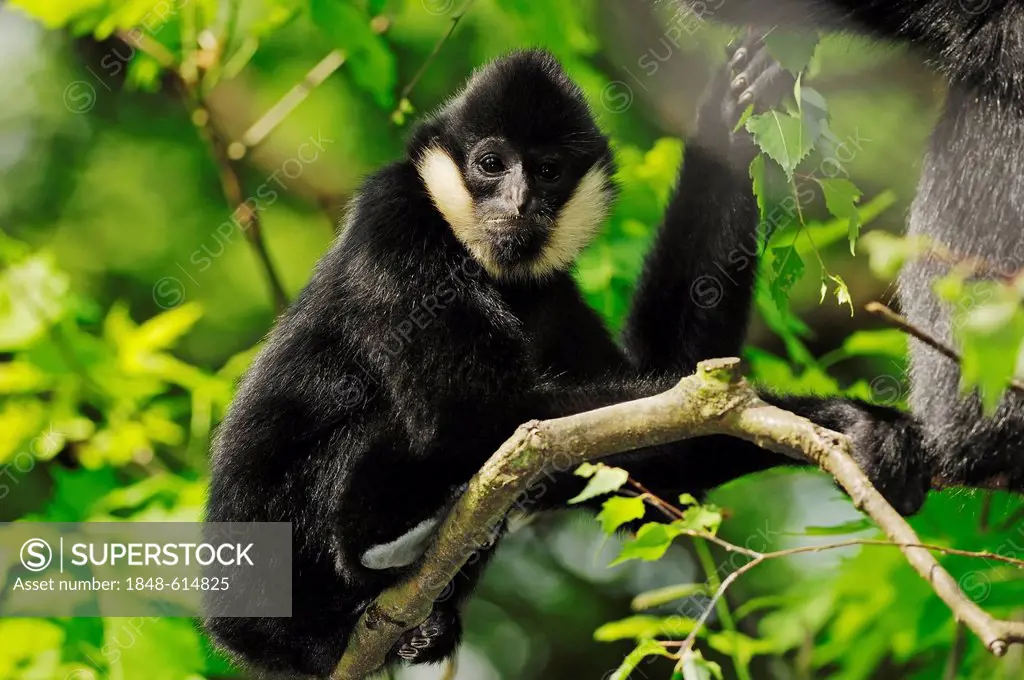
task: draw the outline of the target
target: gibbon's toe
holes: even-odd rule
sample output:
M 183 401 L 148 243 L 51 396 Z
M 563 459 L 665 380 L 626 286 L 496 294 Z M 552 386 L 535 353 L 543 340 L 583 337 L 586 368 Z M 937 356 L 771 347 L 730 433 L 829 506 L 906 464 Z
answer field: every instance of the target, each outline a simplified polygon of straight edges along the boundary
M 427 619 L 418 626 L 402 635 L 392 650 L 392 656 L 411 664 L 437 663 L 451 657 L 456 651 L 461 638 L 461 624 L 458 613 L 454 609 L 435 608 Z

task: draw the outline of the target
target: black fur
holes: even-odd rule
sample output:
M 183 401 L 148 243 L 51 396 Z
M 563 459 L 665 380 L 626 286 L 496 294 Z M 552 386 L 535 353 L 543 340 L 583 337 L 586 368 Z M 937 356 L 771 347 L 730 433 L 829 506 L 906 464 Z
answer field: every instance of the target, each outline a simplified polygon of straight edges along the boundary
M 435 206 L 415 165 L 430 147 L 442 147 L 465 172 L 480 141 L 499 136 L 506 159 L 523 165 L 522 182 L 534 187 L 533 145 L 560 149 L 565 172 L 576 181 L 591 167 L 611 167 L 606 140 L 597 130 L 580 93 L 548 55 L 524 51 L 490 65 L 475 77 L 469 94 L 457 99 L 413 133 L 407 158 L 369 177 L 354 204 L 344 234 L 319 264 L 308 286 L 277 324 L 244 380 L 216 439 L 208 519 L 212 521 L 291 521 L 294 533 L 292 618 L 209 619 L 206 624 L 217 641 L 251 665 L 286 676 L 327 677 L 339 659 L 355 622 L 375 596 L 406 574 L 409 568 L 368 569 L 360 559 L 369 549 L 390 543 L 440 514 L 519 423 L 565 415 L 664 391 L 706 358 L 738 353 L 745 332 L 753 270 L 710 310 L 691 291 L 692 282 L 752 237 L 758 220 L 746 168 L 754 153 L 746 138 L 730 133 L 746 100 L 762 103 L 779 68 L 762 60 L 733 59 L 750 88 L 729 89 L 736 73 L 728 68 L 718 75 L 705 102 L 664 227 L 646 267 L 621 349 L 612 339 L 564 269 L 533 278 L 504 277 L 481 267 Z M 698 493 L 749 472 L 779 464 L 783 459 L 735 438 L 712 437 L 624 455 L 614 460 L 665 497 L 684 491 Z M 391 661 L 432 662 L 453 654 L 460 637 L 459 607 L 479 577 L 492 551 L 484 551 L 459 574 L 429 618 L 404 636 L 392 651 Z M 539 203 L 522 202 L 522 214 L 500 225 L 503 231 L 529 230 L 558 212 L 568 193 L 541 187 Z M 560 507 L 580 489 L 581 480 L 566 471 L 539 484 L 530 497 L 530 510 Z M 487 202 L 519 191 L 503 178 L 471 186 L 475 199 Z M 535 253 L 528 248 L 514 252 L 517 268 L 528 265 Z M 837 425 L 857 427 L 842 410 Z M 761 49 L 758 42 L 747 42 L 745 55 Z
M 1016 0 L 730 0 L 720 3 L 701 3 L 706 18 L 772 25 L 782 24 L 864 32 L 879 38 L 903 42 L 919 52 L 950 83 L 947 103 L 932 136 L 909 221 L 908 233 L 928 237 L 961 256 L 983 258 L 999 275 L 1010 276 L 1024 268 L 1024 72 L 1024 4 Z M 958 366 L 921 342 L 911 342 L 911 416 L 893 420 L 889 411 L 880 419 L 870 412 L 852 413 L 843 402 L 831 402 L 821 413 L 831 413 L 839 421 L 856 422 L 857 446 L 868 472 L 889 488 L 927 484 L 933 475 L 947 483 L 1004 483 L 1010 490 L 1024 491 L 1024 401 L 1017 393 L 1007 393 L 994 417 L 984 417 L 979 399 L 960 395 Z M 957 310 L 937 299 L 931 284 L 949 268 L 936 260 L 911 262 L 901 275 L 899 293 L 908 321 L 953 346 Z M 903 510 L 914 510 L 913 498 L 902 500 Z M 803 402 L 809 416 L 817 409 L 813 402 Z

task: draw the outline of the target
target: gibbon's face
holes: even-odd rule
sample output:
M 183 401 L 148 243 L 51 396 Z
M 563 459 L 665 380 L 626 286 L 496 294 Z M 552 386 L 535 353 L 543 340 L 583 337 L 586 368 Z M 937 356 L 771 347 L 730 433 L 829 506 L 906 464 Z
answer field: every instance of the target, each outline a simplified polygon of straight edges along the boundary
M 615 193 L 610 177 L 614 169 L 606 138 L 600 133 L 580 92 L 550 55 L 537 51 L 517 53 L 494 62 L 475 74 L 465 89 L 436 118 L 416 164 L 431 198 L 458 238 L 491 275 L 501 279 L 539 279 L 552 272 L 568 270 L 581 249 L 590 242 L 606 218 Z

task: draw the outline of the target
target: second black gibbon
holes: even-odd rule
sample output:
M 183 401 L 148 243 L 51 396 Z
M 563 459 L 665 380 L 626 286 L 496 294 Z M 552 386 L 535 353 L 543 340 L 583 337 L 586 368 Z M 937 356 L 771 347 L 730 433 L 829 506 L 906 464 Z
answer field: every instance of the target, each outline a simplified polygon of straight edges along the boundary
M 910 46 L 947 80 L 949 89 L 945 106 L 933 132 L 909 218 L 908 233 L 938 242 L 963 259 L 977 258 L 990 266 L 987 276 L 1009 277 L 1024 269 L 1024 3 L 1017 0 L 732 0 L 710 3 L 689 1 L 705 18 L 772 26 L 777 24 L 857 32 Z M 997 484 L 1024 493 L 1024 397 L 1008 390 L 994 416 L 985 417 L 978 397 L 961 395 L 959 366 L 930 347 L 911 340 L 911 415 L 894 421 L 890 410 L 865 420 L 838 401 L 831 407 L 837 418 L 855 424 L 861 446 L 878 450 L 870 458 L 892 468 L 874 472 L 892 486 L 927 484 L 933 474 L 948 484 Z M 936 257 L 912 261 L 899 276 L 900 305 L 911 323 L 953 347 L 957 309 L 939 299 L 931 284 L 950 268 Z
M 453 499 L 499 445 L 524 421 L 561 416 L 657 393 L 693 371 L 699 360 L 740 352 L 749 312 L 753 266 L 708 310 L 692 299 L 690 285 L 753 237 L 758 213 L 746 171 L 755 151 L 746 136 L 731 133 L 744 107 L 772 99 L 780 72 L 755 39 L 748 39 L 714 81 L 688 148 L 679 186 L 644 273 L 621 349 L 582 298 L 569 272 L 576 257 L 605 221 L 615 196 L 613 156 L 580 91 L 551 56 L 541 51 L 516 52 L 477 71 L 460 94 L 412 133 L 405 158 L 370 176 L 354 201 L 343 235 L 319 263 L 309 284 L 277 324 L 246 376 L 216 437 L 208 521 L 289 521 L 294 529 L 292 618 L 211 618 L 205 623 L 217 641 L 252 666 L 287 676 L 327 677 L 341 656 L 353 626 L 376 595 L 408 574 Z M 699 492 L 782 460 L 735 438 L 713 437 L 634 452 L 615 460 L 660 493 Z M 478 580 L 489 552 L 457 575 L 450 598 L 437 602 L 428 618 L 401 638 L 390 654 L 390 661 L 435 662 L 452 655 L 461 637 L 460 606 Z M 536 497 L 535 509 L 560 507 L 579 490 L 582 480 L 566 473 Z

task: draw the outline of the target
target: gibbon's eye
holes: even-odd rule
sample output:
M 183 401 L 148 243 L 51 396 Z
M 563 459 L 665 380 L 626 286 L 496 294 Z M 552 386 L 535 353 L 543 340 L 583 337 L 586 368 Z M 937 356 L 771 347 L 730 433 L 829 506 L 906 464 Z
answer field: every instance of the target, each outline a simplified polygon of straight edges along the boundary
M 487 174 L 496 175 L 505 171 L 506 167 L 504 161 L 496 154 L 490 153 L 481 158 L 477 165 Z
M 542 162 L 538 169 L 539 176 L 546 181 L 552 182 L 558 180 L 561 174 L 561 168 L 557 162 L 551 160 Z

